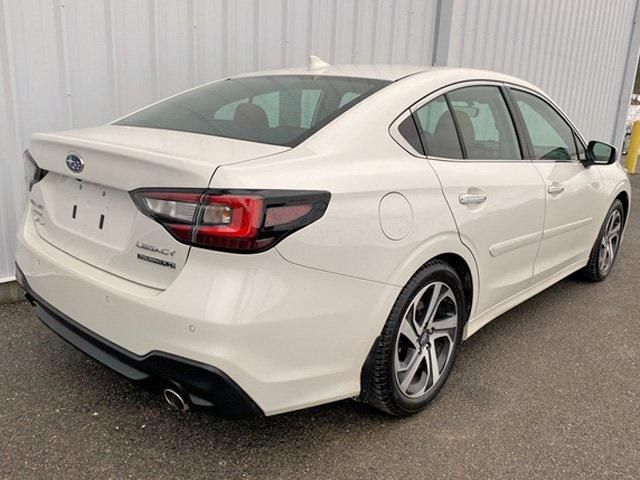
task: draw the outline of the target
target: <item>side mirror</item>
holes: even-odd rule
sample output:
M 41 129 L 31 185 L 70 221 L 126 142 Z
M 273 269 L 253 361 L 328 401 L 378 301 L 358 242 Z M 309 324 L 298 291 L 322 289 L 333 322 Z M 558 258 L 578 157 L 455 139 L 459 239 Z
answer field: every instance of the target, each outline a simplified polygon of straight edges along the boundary
M 614 163 L 617 157 L 617 153 L 616 148 L 609 144 L 597 141 L 590 141 L 587 148 L 586 155 L 586 164 L 607 165 Z

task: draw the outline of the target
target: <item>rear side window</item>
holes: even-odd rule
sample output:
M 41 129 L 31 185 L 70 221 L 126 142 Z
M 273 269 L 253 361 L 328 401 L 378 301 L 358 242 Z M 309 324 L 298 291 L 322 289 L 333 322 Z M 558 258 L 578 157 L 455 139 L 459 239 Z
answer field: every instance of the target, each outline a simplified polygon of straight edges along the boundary
M 415 117 L 421 139 L 427 151 L 428 155 L 446 158 L 459 159 L 463 158 L 462 151 L 453 119 L 444 96 L 440 96 L 419 108 L 415 113 Z
M 210 84 L 168 99 L 124 118 L 114 124 L 190 132 L 285 146 L 295 146 L 354 105 L 391 82 L 376 79 L 303 75 L 280 75 L 230 79 Z
M 420 154 L 424 154 L 423 146 L 417 129 L 415 123 L 414 118 L 409 114 L 398 126 L 398 131 L 414 150 Z
M 535 159 L 556 160 L 574 160 L 578 159 L 574 134 L 572 129 L 553 107 L 543 100 L 536 96 L 519 90 L 512 90 L 511 92 L 523 119 L 529 135 L 534 151 Z
M 492 86 L 474 86 L 459 89 L 446 94 L 453 109 L 457 124 L 464 143 L 468 159 L 522 159 L 515 129 L 505 101 L 498 87 Z

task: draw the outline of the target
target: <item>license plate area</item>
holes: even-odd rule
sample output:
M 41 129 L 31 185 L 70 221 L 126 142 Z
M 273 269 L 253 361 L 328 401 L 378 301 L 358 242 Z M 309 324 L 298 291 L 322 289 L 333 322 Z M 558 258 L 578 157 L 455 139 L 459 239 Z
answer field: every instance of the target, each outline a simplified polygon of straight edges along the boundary
M 54 222 L 57 227 L 80 236 L 91 242 L 99 244 L 110 249 L 123 250 L 130 242 L 130 237 L 135 219 L 136 210 L 127 192 L 68 177 L 59 177 L 58 184 L 51 191 L 54 195 L 46 200 L 46 205 L 50 211 L 53 203 Z
M 126 279 L 158 289 L 165 289 L 173 282 L 185 264 L 190 247 L 179 243 L 158 223 L 139 213 L 128 191 L 92 183 L 61 175 L 50 171 L 44 179 L 36 184 L 32 190 L 30 207 L 35 228 L 42 239 L 64 252 L 88 264 Z M 154 261 L 142 261 L 137 255 L 151 256 Z

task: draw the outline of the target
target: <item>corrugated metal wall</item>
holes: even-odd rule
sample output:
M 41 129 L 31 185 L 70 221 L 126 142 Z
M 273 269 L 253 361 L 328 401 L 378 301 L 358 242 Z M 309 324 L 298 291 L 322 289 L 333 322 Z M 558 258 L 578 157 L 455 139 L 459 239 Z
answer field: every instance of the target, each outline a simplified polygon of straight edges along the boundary
M 17 224 L 22 214 L 24 201 L 20 155 L 32 133 L 101 124 L 153 101 L 198 84 L 236 73 L 305 64 L 307 55 L 312 52 L 333 63 L 431 63 L 436 0 L 353 0 L 0 0 L 0 280 L 13 274 L 13 262 Z
M 631 36 L 637 25 L 633 24 L 637 1 L 633 0 L 538 0 L 532 1 L 474 0 L 454 3 L 448 58 L 448 64 L 454 66 L 469 66 L 500 71 L 526 79 L 539 86 L 560 103 L 586 137 L 614 141 L 619 102 L 627 62 L 638 62 L 636 57 L 628 59 Z M 626 92 L 626 102 L 628 106 L 630 92 Z M 635 63 L 631 68 L 635 76 Z
M 506 71 L 538 83 L 562 103 L 588 133 L 600 131 L 612 136 L 618 102 L 630 94 L 623 86 L 627 63 L 637 60 L 637 47 L 631 48 L 633 15 L 638 0 L 535 0 L 65 0 L 0 0 L 0 281 L 12 275 L 16 231 L 25 200 L 20 155 L 32 133 L 101 124 L 138 107 L 191 86 L 231 74 L 285 66 L 303 65 L 311 52 L 333 63 L 402 63 L 431 64 L 436 57 L 449 64 L 482 67 Z

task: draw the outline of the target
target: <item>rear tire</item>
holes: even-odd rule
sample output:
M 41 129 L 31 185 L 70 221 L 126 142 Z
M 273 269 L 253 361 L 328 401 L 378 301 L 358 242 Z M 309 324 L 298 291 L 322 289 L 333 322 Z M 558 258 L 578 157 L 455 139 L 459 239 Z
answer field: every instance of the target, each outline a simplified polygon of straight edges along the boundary
M 466 319 L 466 307 L 462 283 L 455 270 L 444 261 L 432 260 L 423 266 L 411 279 L 401 292 L 393 307 L 382 332 L 375 345 L 369 374 L 366 401 L 371 405 L 391 415 L 404 416 L 416 413 L 424 409 L 438 393 L 448 377 L 454 362 Z
M 612 269 L 614 263 L 618 252 L 624 226 L 625 215 L 624 208 L 620 200 L 616 199 L 609 210 L 606 216 L 597 238 L 592 248 L 588 263 L 581 271 L 582 277 L 589 281 L 600 282 L 607 278 Z

